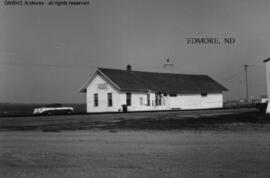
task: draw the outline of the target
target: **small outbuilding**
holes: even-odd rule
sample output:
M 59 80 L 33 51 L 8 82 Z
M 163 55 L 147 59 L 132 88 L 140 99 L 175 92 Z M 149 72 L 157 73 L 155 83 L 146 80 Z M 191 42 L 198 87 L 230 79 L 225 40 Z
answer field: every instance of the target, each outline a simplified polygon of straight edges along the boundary
M 79 91 L 86 93 L 87 111 L 88 113 L 95 112 L 115 112 L 138 111 L 164 110 L 181 109 L 185 110 L 188 109 L 198 109 L 223 108 L 223 92 L 228 90 L 226 88 L 207 75 L 200 75 L 165 73 L 150 72 L 136 71 L 132 71 L 130 65 L 128 65 L 126 70 L 103 68 L 99 68 L 93 73 Z
M 268 114 L 270 114 L 270 104 L 269 106 L 270 99 L 269 101 L 270 93 L 270 58 L 266 59 L 263 61 L 265 63 L 266 69 L 266 78 L 267 90 L 268 102 L 266 112 Z

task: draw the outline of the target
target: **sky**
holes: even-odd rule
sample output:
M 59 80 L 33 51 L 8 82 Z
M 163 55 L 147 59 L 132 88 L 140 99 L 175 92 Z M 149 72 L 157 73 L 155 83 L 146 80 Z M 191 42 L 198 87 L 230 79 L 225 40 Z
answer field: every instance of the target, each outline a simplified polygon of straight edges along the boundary
M 224 93 L 224 100 L 237 100 L 245 98 L 245 81 L 244 64 L 251 65 L 248 69 L 249 95 L 258 98 L 266 93 L 266 85 L 265 68 L 263 60 L 270 57 L 270 0 L 203 0 L 95 0 L 90 0 L 89 6 L 7 6 L 1 0 L 0 9 L 0 102 L 33 103 L 81 103 L 85 102 L 85 94 L 77 92 L 90 75 L 98 67 L 125 69 L 127 64 L 132 65 L 132 70 L 158 72 L 165 72 L 163 65 L 168 57 L 174 65 L 172 73 L 205 74 L 210 76 L 230 90 Z M 219 38 L 221 42 L 226 37 L 235 38 L 235 44 L 187 44 L 187 38 Z

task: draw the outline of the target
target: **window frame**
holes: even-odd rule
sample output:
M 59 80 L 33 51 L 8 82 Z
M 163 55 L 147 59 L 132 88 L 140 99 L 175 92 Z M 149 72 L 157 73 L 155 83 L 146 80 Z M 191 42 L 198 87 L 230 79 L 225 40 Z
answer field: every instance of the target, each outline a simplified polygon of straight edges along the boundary
M 126 92 L 126 104 L 127 106 L 131 106 L 132 100 L 132 95 L 131 97 L 132 94 L 128 92 L 127 94 Z
M 155 104 L 156 106 L 160 106 L 161 104 L 161 93 L 155 93 Z
M 107 93 L 107 97 L 108 107 L 112 107 L 113 105 L 113 98 L 112 93 Z
M 150 106 L 150 95 L 151 94 L 147 93 L 147 106 Z
M 94 93 L 93 97 L 94 97 L 93 101 L 94 99 L 94 107 L 98 107 L 99 106 L 98 97 L 98 93 Z

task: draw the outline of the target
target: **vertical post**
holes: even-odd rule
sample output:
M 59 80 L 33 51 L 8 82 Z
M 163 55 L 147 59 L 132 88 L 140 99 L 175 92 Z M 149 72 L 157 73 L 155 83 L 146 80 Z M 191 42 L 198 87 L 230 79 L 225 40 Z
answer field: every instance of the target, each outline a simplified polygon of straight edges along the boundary
M 248 103 L 249 101 L 249 97 L 248 84 L 248 73 L 247 68 L 250 66 L 248 65 L 244 65 L 245 70 L 245 74 L 246 88 L 246 97 Z

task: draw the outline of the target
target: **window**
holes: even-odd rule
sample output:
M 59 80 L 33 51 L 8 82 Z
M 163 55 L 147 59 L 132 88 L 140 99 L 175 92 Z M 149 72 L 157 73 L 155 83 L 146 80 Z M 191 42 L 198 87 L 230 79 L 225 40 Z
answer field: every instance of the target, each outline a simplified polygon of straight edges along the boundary
M 201 97 L 207 97 L 207 93 L 206 92 L 202 92 L 201 95 Z
M 108 93 L 107 96 L 108 101 L 108 105 L 110 108 L 113 104 L 112 99 L 112 93 Z
M 161 101 L 162 97 L 160 92 L 158 95 L 158 105 L 161 105 Z
M 169 96 L 172 97 L 176 97 L 178 95 L 174 93 L 170 93 Z
M 143 97 L 140 97 L 140 105 L 143 105 Z
M 155 105 L 157 106 L 161 105 L 161 93 L 156 93 L 155 96 Z
M 98 105 L 98 94 L 94 94 L 94 106 L 97 107 Z
M 147 106 L 150 106 L 150 94 L 147 94 Z
M 63 105 L 61 104 L 47 104 L 49 105 L 44 105 L 44 107 L 63 107 Z
M 126 104 L 127 106 L 131 106 L 131 93 L 126 93 Z

